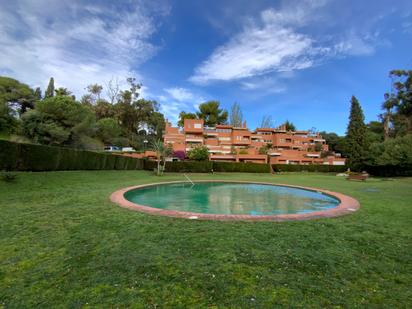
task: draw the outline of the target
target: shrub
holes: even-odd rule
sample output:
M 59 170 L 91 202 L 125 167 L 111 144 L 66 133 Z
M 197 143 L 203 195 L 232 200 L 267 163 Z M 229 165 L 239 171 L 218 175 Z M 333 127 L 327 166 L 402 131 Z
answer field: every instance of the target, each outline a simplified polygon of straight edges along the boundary
M 195 147 L 188 152 L 188 157 L 190 160 L 199 161 L 204 161 L 208 160 L 209 155 L 208 148 L 205 146 L 201 145 Z
M 183 151 L 174 151 L 173 153 L 173 157 L 179 158 L 178 159 L 183 161 L 186 157 L 186 153 Z

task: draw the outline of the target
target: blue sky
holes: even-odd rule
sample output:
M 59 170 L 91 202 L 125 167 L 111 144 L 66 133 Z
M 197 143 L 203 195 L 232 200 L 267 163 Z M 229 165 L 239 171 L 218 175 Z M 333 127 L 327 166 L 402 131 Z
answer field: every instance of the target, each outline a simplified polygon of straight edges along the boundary
M 163 0 L 141 1 L 90 1 L 0 0 L 0 74 L 14 77 L 33 86 L 40 86 L 44 89 L 50 76 L 55 78 L 57 86 L 67 87 L 80 97 L 88 84 L 97 82 L 105 86 L 110 79 L 118 79 L 122 86 L 127 76 L 134 76 L 143 83 L 142 97 L 158 100 L 166 117 L 175 122 L 180 110 L 193 111 L 202 101 L 218 99 L 227 110 L 235 102 L 239 103 L 250 128 L 258 126 L 263 116 L 270 115 L 277 126 L 287 119 L 296 124 L 299 129 L 314 128 L 343 134 L 346 128 L 351 95 L 356 95 L 362 104 L 367 121 L 377 119 L 384 92 L 390 90 L 389 70 L 398 68 L 412 69 L 412 2 L 408 0 L 351 1 L 347 0 L 231 1 L 225 0 L 215 1 Z

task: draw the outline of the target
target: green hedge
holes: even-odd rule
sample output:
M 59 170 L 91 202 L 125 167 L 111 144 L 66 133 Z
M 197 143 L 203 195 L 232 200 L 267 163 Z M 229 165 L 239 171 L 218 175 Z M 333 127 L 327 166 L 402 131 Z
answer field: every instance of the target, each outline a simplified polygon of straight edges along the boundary
M 173 162 L 166 162 L 165 171 L 168 172 L 181 172 L 204 173 L 208 173 L 212 171 L 217 172 L 241 172 L 262 173 L 266 173 L 270 172 L 270 168 L 268 164 L 250 163 L 224 162 L 210 161 L 177 161 Z M 154 170 L 157 166 L 157 162 L 153 161 L 145 160 L 144 163 L 144 170 Z
M 166 162 L 165 171 L 168 172 L 180 172 L 201 173 L 208 173 L 212 171 L 213 165 L 213 161 L 176 161 L 172 162 Z M 157 168 L 157 161 L 144 160 L 144 170 L 152 170 Z
M 116 155 L 49 146 L 28 144 L 23 144 L 2 140 L 0 140 L 0 170 L 41 171 L 66 170 L 110 170 L 114 169 L 121 170 L 153 170 L 157 165 L 158 162 Z M 166 172 L 179 172 L 208 173 L 212 171 L 219 172 L 239 172 L 266 173 L 270 172 L 270 164 L 205 161 L 177 161 L 177 162 L 166 162 Z M 276 164 L 272 166 L 274 171 L 279 172 L 297 172 L 301 171 L 320 172 L 332 172 L 336 173 L 346 171 L 346 166 L 318 165 L 285 165 Z M 365 169 L 373 175 L 397 175 L 401 176 L 412 175 L 412 167 L 386 167 L 371 167 Z
M 169 172 L 184 172 L 203 173 L 210 173 L 212 170 L 213 166 L 213 162 L 211 161 L 177 161 L 173 162 L 167 162 L 166 165 L 166 171 Z
M 383 165 L 381 166 L 364 166 L 363 170 L 367 171 L 370 174 L 376 176 L 386 177 L 405 176 L 412 176 L 412 165 L 405 165 L 401 166 L 395 165 Z
M 213 170 L 216 172 L 239 172 L 260 173 L 266 173 L 270 172 L 270 168 L 269 164 L 256 163 L 252 163 L 226 162 L 222 162 L 214 161 L 213 164 Z
M 38 171 L 71 170 L 98 170 L 125 169 L 130 170 L 143 169 L 143 160 L 135 158 L 89 151 L 78 150 L 67 148 L 28 144 L 23 144 L 0 140 L 0 170 Z
M 317 164 L 310 165 L 306 165 L 284 164 L 273 164 L 272 167 L 275 172 L 301 172 L 305 171 L 310 172 L 323 172 L 328 173 L 326 172 L 341 173 L 347 171 L 347 167 L 343 165 L 315 165 Z

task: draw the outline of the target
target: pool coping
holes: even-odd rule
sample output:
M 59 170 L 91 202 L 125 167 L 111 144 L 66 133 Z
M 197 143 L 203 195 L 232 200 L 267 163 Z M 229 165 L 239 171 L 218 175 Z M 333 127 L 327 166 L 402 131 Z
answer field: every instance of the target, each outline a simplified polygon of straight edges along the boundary
M 327 190 L 317 188 L 284 184 L 264 182 L 244 181 L 220 180 L 196 180 L 195 183 L 204 182 L 242 183 L 249 184 L 257 184 L 278 186 L 302 189 L 322 193 L 336 198 L 341 202 L 338 206 L 325 210 L 299 214 L 262 215 L 216 214 L 209 214 L 170 210 L 156 208 L 138 204 L 128 201 L 123 195 L 130 190 L 153 186 L 177 183 L 188 183 L 185 181 L 174 181 L 153 183 L 127 187 L 116 191 L 110 195 L 110 201 L 124 208 L 152 215 L 158 215 L 170 217 L 190 219 L 205 220 L 236 221 L 294 221 L 324 218 L 331 218 L 346 215 L 354 212 L 360 208 L 360 203 L 355 199 L 347 195 Z

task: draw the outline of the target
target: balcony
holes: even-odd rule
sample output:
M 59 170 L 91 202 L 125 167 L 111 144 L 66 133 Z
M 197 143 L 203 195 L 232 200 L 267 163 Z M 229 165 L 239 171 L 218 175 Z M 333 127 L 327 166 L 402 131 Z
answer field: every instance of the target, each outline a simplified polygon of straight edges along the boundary
M 203 143 L 203 136 L 191 135 L 186 135 L 185 138 L 186 142 L 192 142 L 199 143 Z
M 250 145 L 251 141 L 249 138 L 236 139 L 234 138 L 232 143 L 235 145 Z

